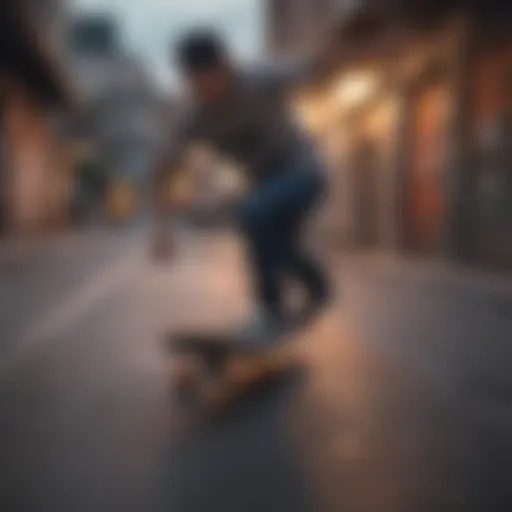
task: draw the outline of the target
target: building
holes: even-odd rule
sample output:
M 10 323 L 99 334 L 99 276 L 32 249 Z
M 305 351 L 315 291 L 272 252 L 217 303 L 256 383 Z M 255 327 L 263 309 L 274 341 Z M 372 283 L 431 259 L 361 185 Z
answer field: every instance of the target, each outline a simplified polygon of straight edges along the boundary
M 382 247 L 439 257 L 455 257 L 495 266 L 511 266 L 512 248 L 510 240 L 511 210 L 511 156 L 507 141 L 510 137 L 512 91 L 510 84 L 512 61 L 510 29 L 511 9 L 492 0 L 485 2 L 437 4 L 419 0 L 408 5 L 394 0 L 374 0 L 366 2 L 330 2 L 326 8 L 340 25 L 340 63 L 332 71 L 331 78 L 303 96 L 301 107 L 304 117 L 324 141 L 334 148 L 333 161 L 342 195 L 334 224 L 342 240 L 357 246 Z M 291 51 L 283 44 L 283 34 L 297 34 L 300 15 L 283 15 L 284 3 L 292 11 L 300 10 L 295 3 L 270 0 L 268 13 L 279 12 L 279 22 L 269 20 L 271 51 L 281 54 Z
M 50 52 L 60 60 L 64 62 L 66 49 L 66 37 L 70 16 L 70 9 L 68 0 L 22 0 L 25 5 L 27 14 L 31 19 L 33 24 L 38 27 Z
M 301 0 L 297 1 L 289 0 L 268 0 L 265 5 L 266 9 L 267 47 L 269 54 L 276 57 L 283 57 L 290 53 L 296 53 L 301 50 L 310 48 L 312 42 L 316 41 L 325 33 L 325 29 L 332 26 L 333 19 L 342 19 L 344 15 L 342 10 L 350 8 L 349 2 L 341 0 Z
M 347 175 L 348 163 L 346 159 L 349 129 L 341 119 L 341 90 L 345 81 L 345 75 L 337 77 L 340 71 L 334 67 L 329 77 L 321 77 L 319 83 L 314 80 L 295 92 L 293 99 L 293 104 L 297 111 L 298 116 L 323 147 L 327 156 L 329 166 L 331 183 L 331 200 L 323 215 L 324 220 L 322 224 L 328 231 L 329 240 L 345 240 L 350 236 L 353 213 L 350 204 L 352 196 L 347 185 L 349 179 Z M 267 48 L 269 57 L 274 60 L 294 58 L 304 50 L 307 51 L 329 33 L 334 35 L 337 27 L 341 28 L 351 8 L 349 4 L 340 0 L 324 0 L 317 2 L 310 0 L 295 2 L 288 0 L 267 0 L 266 5 Z M 350 93 L 357 102 L 363 91 L 353 90 L 358 89 L 361 79 L 356 76 L 354 80 L 348 78 Z
M 114 82 L 118 79 L 118 62 L 121 52 L 118 30 L 116 21 L 107 15 L 85 15 L 74 18 L 70 21 L 68 33 L 68 57 L 75 81 L 81 96 L 87 104 L 93 102 Z
M 69 205 L 70 176 L 65 143 L 62 136 L 65 131 L 60 114 L 70 107 L 70 95 L 60 63 L 47 44 L 44 28 L 33 14 L 31 2 L 3 2 L 1 9 L 0 66 L 1 72 L 2 114 L 1 133 L 2 155 L 0 181 L 1 198 L 0 205 L 1 211 L 0 216 L 3 233 L 22 233 L 36 230 L 57 228 L 66 222 Z
M 119 64 L 119 73 L 124 72 L 123 80 L 111 83 L 96 100 L 93 105 L 93 130 L 102 156 L 108 168 L 117 175 L 137 183 L 144 182 L 152 168 L 154 159 L 160 149 L 165 128 L 162 124 L 162 100 L 152 86 L 140 63 L 130 56 L 125 56 Z
M 110 182 L 120 181 L 130 183 L 133 188 L 139 190 L 152 169 L 155 157 L 160 149 L 165 129 L 162 113 L 163 100 L 151 81 L 142 61 L 126 49 L 120 36 L 116 20 L 106 15 L 92 14 L 73 19 L 69 34 L 69 60 L 86 110 L 87 126 L 84 135 L 94 149 L 94 158 L 99 161 Z

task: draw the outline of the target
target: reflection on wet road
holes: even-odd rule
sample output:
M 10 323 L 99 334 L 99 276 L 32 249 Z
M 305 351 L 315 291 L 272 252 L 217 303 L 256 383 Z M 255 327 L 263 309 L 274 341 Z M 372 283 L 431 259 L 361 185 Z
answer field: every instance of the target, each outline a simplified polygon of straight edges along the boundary
M 302 511 L 397 512 L 423 511 L 480 512 L 512 510 L 510 478 L 512 471 L 512 381 L 510 377 L 512 318 L 485 300 L 420 285 L 413 278 L 379 279 L 377 269 L 346 262 L 336 274 L 344 287 L 343 302 L 307 344 L 311 371 L 298 380 L 286 381 L 245 401 L 209 428 L 179 438 L 170 429 L 174 412 L 169 398 L 167 361 L 159 341 L 169 326 L 194 322 L 229 323 L 248 312 L 247 286 L 237 250 L 230 241 L 204 238 L 187 240 L 174 266 L 154 266 L 146 262 L 141 248 L 145 236 L 133 239 L 88 241 L 81 250 L 55 250 L 52 280 L 45 279 L 46 267 L 36 262 L 30 269 L 32 280 L 2 276 L 2 368 L 0 386 L 0 449 L 1 457 L 0 509 L 8 511 L 97 512 L 171 510 L 178 512 Z M 9 295 L 25 315 L 12 316 Z M 45 283 L 47 293 L 36 292 L 31 283 Z M 21 343 L 32 332 L 31 345 Z

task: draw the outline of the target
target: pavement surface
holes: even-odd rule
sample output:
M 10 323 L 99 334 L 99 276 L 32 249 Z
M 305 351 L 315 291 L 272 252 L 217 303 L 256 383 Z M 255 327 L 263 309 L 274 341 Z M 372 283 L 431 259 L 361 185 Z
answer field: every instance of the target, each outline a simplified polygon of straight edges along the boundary
M 434 269 L 420 271 L 404 263 L 391 267 L 360 257 L 333 261 L 332 272 L 341 292 L 337 302 L 303 345 L 311 363 L 308 375 L 284 381 L 244 401 L 222 419 L 199 431 L 177 436 L 172 427 L 176 412 L 169 395 L 169 362 L 159 343 L 169 328 L 201 324 L 221 327 L 243 319 L 250 309 L 249 284 L 240 249 L 229 237 L 183 235 L 173 265 L 155 265 L 146 259 L 146 233 L 141 229 L 122 233 L 102 232 L 56 237 L 13 257 L 13 251 L 0 251 L 0 510 L 10 512 L 139 512 L 264 511 L 431 512 L 512 511 L 512 377 L 512 317 L 507 297 L 502 292 L 498 303 L 478 286 L 462 287 L 460 279 L 448 279 Z

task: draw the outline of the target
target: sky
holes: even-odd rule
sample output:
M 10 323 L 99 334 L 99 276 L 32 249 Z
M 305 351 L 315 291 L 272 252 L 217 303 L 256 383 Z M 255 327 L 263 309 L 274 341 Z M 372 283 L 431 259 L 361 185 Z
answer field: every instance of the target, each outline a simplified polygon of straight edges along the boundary
M 189 26 L 211 24 L 224 30 L 229 41 L 233 43 L 234 54 L 243 59 L 257 57 L 262 47 L 261 41 L 262 23 L 261 8 L 264 0 L 73 0 L 74 7 L 78 10 L 113 13 L 119 19 L 123 37 L 128 46 L 147 61 L 159 85 L 177 85 L 177 73 L 169 64 L 169 45 L 173 38 L 179 37 L 180 33 Z

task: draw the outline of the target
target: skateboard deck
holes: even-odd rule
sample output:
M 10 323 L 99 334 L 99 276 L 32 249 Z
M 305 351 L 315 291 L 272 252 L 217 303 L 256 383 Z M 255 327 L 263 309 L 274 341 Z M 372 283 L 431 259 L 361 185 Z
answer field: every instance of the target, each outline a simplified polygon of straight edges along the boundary
M 305 363 L 293 342 L 298 335 L 292 334 L 278 341 L 275 346 L 254 352 L 244 349 L 244 345 L 237 336 L 229 332 L 200 332 L 186 331 L 171 333 L 167 339 L 167 347 L 174 362 L 171 371 L 174 375 L 174 391 L 181 404 L 186 403 L 204 418 L 218 413 L 252 391 L 257 391 L 287 373 L 305 368 Z

